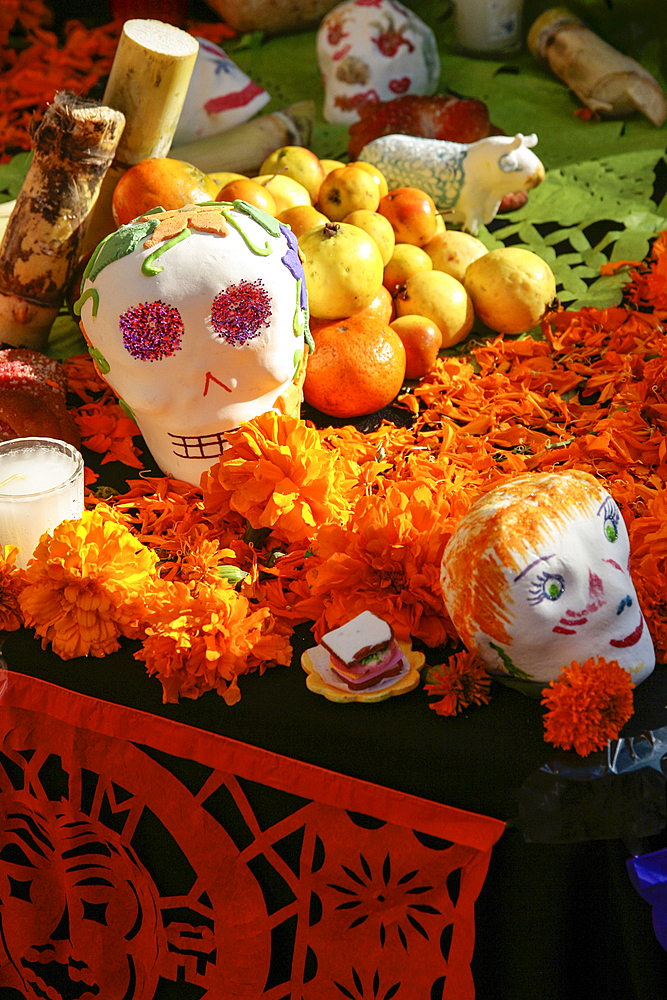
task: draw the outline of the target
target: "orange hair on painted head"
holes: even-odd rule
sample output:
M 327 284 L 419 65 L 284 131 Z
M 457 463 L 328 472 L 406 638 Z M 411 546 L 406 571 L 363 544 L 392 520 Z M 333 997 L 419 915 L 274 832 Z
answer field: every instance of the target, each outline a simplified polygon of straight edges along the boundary
M 445 550 L 442 566 L 442 581 L 445 603 L 451 619 L 461 638 L 469 648 L 475 647 L 474 637 L 480 631 L 499 643 L 512 643 L 507 629 L 515 620 L 510 580 L 519 574 L 529 560 L 547 542 L 553 543 L 567 528 L 567 522 L 594 515 L 607 493 L 591 474 L 577 470 L 564 472 L 540 473 L 524 475 L 495 488 L 478 500 L 461 520 Z

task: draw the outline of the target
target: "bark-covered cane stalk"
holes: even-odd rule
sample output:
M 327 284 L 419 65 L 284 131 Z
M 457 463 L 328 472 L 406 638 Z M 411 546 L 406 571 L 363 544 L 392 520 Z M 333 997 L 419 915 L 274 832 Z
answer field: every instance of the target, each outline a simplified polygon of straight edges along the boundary
M 0 341 L 39 350 L 45 346 L 51 326 L 62 304 L 66 288 L 79 258 L 86 230 L 106 172 L 113 159 L 125 122 L 123 114 L 102 105 L 60 91 L 35 129 L 32 136 L 33 159 L 9 220 L 0 249 Z

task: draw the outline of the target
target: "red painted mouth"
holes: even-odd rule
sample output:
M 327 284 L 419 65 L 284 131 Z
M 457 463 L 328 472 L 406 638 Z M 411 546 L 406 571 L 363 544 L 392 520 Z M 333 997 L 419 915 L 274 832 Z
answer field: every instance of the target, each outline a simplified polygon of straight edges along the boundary
M 623 639 L 617 640 L 610 640 L 610 644 L 616 648 L 627 648 L 636 644 L 639 640 L 643 632 L 644 623 L 643 618 L 640 618 L 639 624 L 633 632 Z

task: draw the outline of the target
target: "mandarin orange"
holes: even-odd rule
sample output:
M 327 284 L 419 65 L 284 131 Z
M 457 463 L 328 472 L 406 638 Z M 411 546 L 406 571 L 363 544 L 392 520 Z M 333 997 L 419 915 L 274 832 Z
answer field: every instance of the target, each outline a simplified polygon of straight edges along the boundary
M 405 377 L 406 351 L 397 333 L 379 320 L 357 314 L 346 319 L 318 324 L 312 331 L 315 347 L 314 353 L 309 357 L 303 389 L 305 401 L 328 416 L 353 417 L 375 412 L 390 404 L 400 390 Z
M 188 204 L 214 201 L 219 190 L 215 181 L 192 164 L 180 160 L 164 157 L 145 159 L 131 166 L 117 183 L 112 198 L 112 212 L 117 226 L 124 225 L 153 208 L 160 206 L 167 211 L 178 209 Z

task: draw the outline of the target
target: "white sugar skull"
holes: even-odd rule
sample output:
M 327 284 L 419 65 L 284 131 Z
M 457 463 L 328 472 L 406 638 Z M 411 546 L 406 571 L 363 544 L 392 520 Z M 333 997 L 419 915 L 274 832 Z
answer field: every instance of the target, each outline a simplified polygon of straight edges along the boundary
M 298 415 L 304 369 L 304 339 L 309 337 L 304 273 L 294 235 L 270 216 L 242 201 L 147 215 L 121 228 L 100 244 L 90 261 L 76 308 L 97 369 L 134 417 L 158 466 L 166 473 L 198 486 L 202 473 L 218 460 L 226 443 L 225 432 L 270 409 Z
M 629 572 L 630 547 L 626 527 L 616 503 L 591 474 L 579 471 L 524 475 L 483 495 L 461 520 L 445 550 L 442 565 L 443 594 L 447 610 L 462 640 L 494 671 L 546 684 L 574 661 L 583 663 L 592 656 L 616 661 L 631 674 L 636 685 L 651 673 L 656 662 L 653 646 Z
M 203 38 L 197 38 L 199 49 L 173 142 L 174 147 L 225 131 L 245 122 L 258 112 L 270 99 L 270 95 L 262 87 L 251 80 L 229 57 L 221 48 Z
M 322 21 L 317 34 L 317 55 L 325 86 L 324 118 L 329 122 L 349 125 L 359 120 L 358 109 L 365 104 L 390 100 L 406 94 L 428 94 L 434 91 L 439 80 L 440 64 L 435 38 L 430 28 L 410 10 L 396 0 L 346 0 L 327 14 Z

